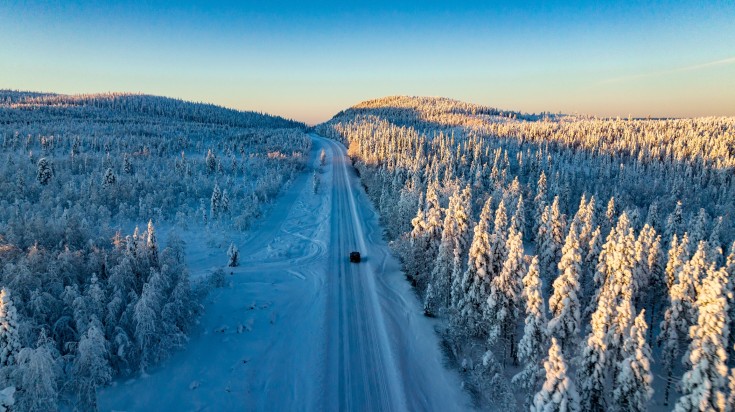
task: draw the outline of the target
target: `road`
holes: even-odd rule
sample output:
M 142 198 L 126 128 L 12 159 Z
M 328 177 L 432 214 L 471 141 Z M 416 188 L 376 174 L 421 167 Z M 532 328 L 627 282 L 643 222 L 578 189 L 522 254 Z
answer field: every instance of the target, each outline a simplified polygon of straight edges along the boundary
M 397 265 L 382 237 L 382 232 L 376 216 L 347 156 L 344 146 L 333 141 L 312 136 L 315 141 L 320 142 L 331 151 L 332 185 L 330 253 L 328 279 L 328 322 L 332 387 L 337 389 L 336 395 L 325 405 L 327 410 L 401 411 L 406 410 L 431 410 L 444 411 L 465 409 L 464 399 L 458 388 L 458 380 L 443 368 L 437 340 L 429 321 L 421 315 L 421 307 L 399 271 Z M 358 264 L 349 262 L 348 253 L 353 250 L 360 251 L 364 260 Z
M 186 346 L 143 376 L 121 378 L 99 392 L 99 410 L 131 411 L 166 410 L 189 411 L 468 411 L 470 403 L 455 372 L 445 367 L 433 321 L 423 316 L 421 306 L 385 242 L 378 219 L 341 144 L 312 134 L 313 148 L 309 164 L 319 169 L 318 153 L 324 148 L 329 163 L 321 168 L 322 183 L 318 193 L 313 193 L 309 169 L 282 192 L 267 213 L 247 233 L 210 231 L 197 228 L 181 235 L 187 243 L 187 264 L 193 277 L 203 276 L 227 262 L 225 252 L 231 241 L 241 250 L 241 267 L 230 268 L 229 286 L 211 291 L 204 303 L 204 313 Z M 359 250 L 365 260 L 358 264 L 349 263 L 349 251 Z

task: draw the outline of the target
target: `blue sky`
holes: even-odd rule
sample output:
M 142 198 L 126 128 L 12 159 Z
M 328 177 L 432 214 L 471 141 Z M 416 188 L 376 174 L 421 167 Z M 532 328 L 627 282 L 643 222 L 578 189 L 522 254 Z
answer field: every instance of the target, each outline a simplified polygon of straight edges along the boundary
M 72 1 L 23 2 L 7 0 L 0 2 L 0 88 L 77 93 L 112 91 L 140 92 L 214 103 L 241 109 L 264 111 L 314 123 L 325 120 L 340 110 L 365 99 L 397 94 L 445 96 L 507 109 L 596 114 L 606 116 L 674 116 L 735 115 L 735 1 L 523 2 L 503 1 L 369 1 L 354 3 L 343 1 L 114 1 L 110 2 Z

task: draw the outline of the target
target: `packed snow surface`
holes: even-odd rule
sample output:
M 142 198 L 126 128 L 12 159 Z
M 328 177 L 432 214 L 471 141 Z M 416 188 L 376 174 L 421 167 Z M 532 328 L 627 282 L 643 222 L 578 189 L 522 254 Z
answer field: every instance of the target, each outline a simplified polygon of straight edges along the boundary
M 456 373 L 446 368 L 432 321 L 423 316 L 421 306 L 383 238 L 378 219 L 363 190 L 342 144 L 313 135 L 312 163 L 322 179 L 318 192 L 314 194 L 309 171 L 302 174 L 283 194 L 259 223 L 246 233 L 226 232 L 240 250 L 241 266 L 227 269 L 228 286 L 213 290 L 205 302 L 205 311 L 198 328 L 185 348 L 146 375 L 120 380 L 99 393 L 100 410 L 131 411 L 165 410 L 190 411 L 262 410 L 371 411 L 448 411 L 469 409 L 470 402 Z M 203 241 L 195 230 L 186 233 L 188 263 L 193 276 L 202 276 L 227 262 L 225 241 L 216 247 Z M 363 259 L 360 264 L 349 263 L 349 252 L 359 250 Z M 320 167 L 317 154 L 323 149 L 327 152 L 327 164 Z

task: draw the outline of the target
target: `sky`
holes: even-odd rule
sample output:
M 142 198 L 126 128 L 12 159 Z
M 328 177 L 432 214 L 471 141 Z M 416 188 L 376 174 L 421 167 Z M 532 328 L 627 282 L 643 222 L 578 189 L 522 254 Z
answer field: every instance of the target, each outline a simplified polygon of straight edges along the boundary
M 280 115 L 313 124 L 327 120 L 337 112 L 364 100 L 390 95 L 442 96 L 510 110 L 591 114 L 600 116 L 675 117 L 735 115 L 735 1 L 501 1 L 400 1 L 283 1 L 279 0 L 239 1 L 29 1 L 1 0 L 0 5 L 0 88 L 73 94 L 115 91 L 155 94 Z

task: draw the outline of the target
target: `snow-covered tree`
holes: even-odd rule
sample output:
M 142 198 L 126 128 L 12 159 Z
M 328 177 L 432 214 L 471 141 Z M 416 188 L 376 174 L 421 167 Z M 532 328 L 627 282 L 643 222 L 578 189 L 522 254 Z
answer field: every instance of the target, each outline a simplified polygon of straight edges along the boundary
M 227 252 L 228 258 L 228 266 L 231 267 L 235 267 L 239 266 L 239 251 L 237 247 L 234 243 L 231 243 L 229 247 Z
M 559 207 L 559 200 L 556 196 L 551 206 L 546 208 L 542 215 L 542 220 L 537 237 L 537 247 L 542 277 L 548 285 L 552 284 L 553 280 L 558 272 L 557 266 L 561 258 L 562 247 L 564 243 L 566 228 L 565 217 L 561 213 Z
M 530 409 L 533 412 L 571 412 L 580 411 L 579 397 L 575 386 L 571 379 L 567 376 L 568 369 L 559 345 L 554 337 L 552 337 L 548 357 L 544 363 L 545 375 L 545 380 L 541 389 L 535 396 Z
M 530 396 L 527 398 L 526 407 L 530 406 L 533 396 L 537 392 L 544 376 L 543 362 L 548 344 L 547 320 L 538 265 L 538 259 L 534 256 L 523 279 L 523 296 L 525 303 L 526 316 L 523 336 L 519 342 L 518 351 L 518 359 L 524 366 L 522 370 L 512 378 L 512 383 L 521 387 L 528 391 Z
M 0 412 L 11 412 L 15 403 L 15 395 L 16 389 L 13 385 L 0 390 Z
M 469 251 L 467 269 L 464 274 L 462 281 L 464 294 L 461 299 L 458 312 L 461 325 L 470 336 L 480 336 L 485 330 L 482 314 L 484 303 L 489 289 L 490 277 L 491 241 L 489 232 L 492 209 L 492 197 L 485 202 L 478 221 L 474 228 L 474 235 Z
M 727 282 L 727 274 L 723 268 L 718 270 L 711 266 L 703 283 L 697 300 L 698 316 L 697 322 L 689 331 L 691 342 L 687 355 L 691 369 L 683 375 L 681 384 L 682 394 L 675 407 L 675 411 L 724 411 L 725 407 L 728 370 L 726 363 L 727 356 L 726 349 L 728 332 L 727 315 L 728 308 L 725 293 L 725 282 Z
M 222 193 L 218 185 L 215 184 L 210 200 L 210 211 L 212 220 L 216 220 L 220 216 L 221 210 Z
M 512 359 L 516 359 L 515 336 L 516 326 L 520 317 L 522 287 L 522 280 L 525 274 L 524 254 L 521 236 L 520 232 L 511 228 L 507 242 L 507 257 L 499 274 L 490 281 L 490 288 L 485 309 L 485 318 L 489 324 L 488 339 L 491 343 L 500 342 L 503 348 L 503 360 L 509 355 Z
M 491 240 L 491 276 L 493 277 L 498 275 L 502 269 L 503 264 L 507 256 L 507 213 L 504 201 L 501 200 L 495 213 L 495 217 L 493 227 L 494 228 Z
M 94 316 L 89 327 L 79 342 L 77 349 L 77 355 L 74 359 L 73 372 L 76 377 L 76 389 L 80 408 L 84 410 L 97 410 L 97 402 L 96 391 L 98 387 L 106 384 L 111 380 L 112 374 L 112 370 L 109 364 L 107 344 L 103 331 L 99 328 L 97 319 Z
M 47 337 L 43 329 L 40 334 L 36 348 L 23 348 L 18 355 L 16 375 L 17 388 L 16 399 L 16 406 L 18 411 L 34 411 L 43 412 L 57 410 L 59 389 L 57 382 L 60 374 L 60 370 L 57 358 L 57 354 L 52 341 Z
M 469 213 L 471 201 L 471 196 L 469 188 L 462 190 L 457 190 L 451 198 L 444 222 L 437 260 L 431 275 L 433 290 L 432 299 L 426 298 L 425 303 L 425 312 L 430 315 L 436 315 L 440 309 L 451 307 L 453 298 L 452 292 L 455 288 L 454 282 L 455 275 L 461 276 L 461 272 L 457 274 L 457 265 L 455 261 L 461 262 L 466 259 L 466 255 L 469 244 Z
M 423 221 L 417 220 L 412 221 L 414 228 L 412 232 L 411 239 L 413 251 L 413 267 L 409 272 L 416 283 L 419 291 L 423 291 L 428 285 L 430 278 L 438 253 L 442 235 L 442 211 L 436 190 L 436 182 L 432 182 L 428 187 L 426 196 L 424 210 L 419 213 L 424 216 Z
M 652 384 L 653 377 L 650 366 L 651 351 L 646 339 L 647 325 L 645 319 L 645 309 L 636 318 L 633 325 L 630 329 L 630 336 L 626 341 L 625 348 L 626 356 L 617 366 L 618 372 L 613 391 L 613 405 L 615 410 L 640 412 L 648 410 L 648 404 L 653 393 Z
M 112 168 L 107 168 L 107 169 L 104 176 L 102 184 L 105 188 L 112 188 L 115 184 L 117 180 L 116 176 Z
M 665 269 L 667 284 L 668 288 L 671 288 L 678 278 L 678 272 L 681 270 L 688 259 L 688 236 L 684 236 L 681 241 L 675 233 L 671 238 L 667 263 Z
M 682 203 L 679 199 L 676 203 L 675 208 L 668 216 L 666 221 L 665 234 L 666 239 L 672 239 L 674 235 L 682 236 L 683 230 L 682 231 L 683 224 L 683 218 Z
M 541 171 L 536 186 L 536 194 L 533 200 L 534 209 L 533 214 L 533 220 L 534 224 L 532 232 L 533 233 L 533 237 L 538 243 L 537 235 L 540 229 L 540 225 L 542 221 L 542 217 L 544 210 L 547 205 L 547 179 L 544 171 Z
M 43 157 L 38 160 L 37 167 L 37 171 L 36 175 L 38 182 L 42 185 L 47 185 L 50 181 L 53 176 L 53 169 L 50 162 L 47 158 Z
M 19 321 L 17 311 L 13 302 L 9 289 L 3 287 L 0 291 L 0 369 L 10 368 L 15 364 L 17 355 L 21 348 L 19 329 Z M 0 372 L 0 379 L 2 375 Z
M 551 318 L 548 325 L 549 334 L 557 339 L 565 355 L 571 357 L 571 351 L 576 344 L 580 327 L 581 305 L 579 298 L 580 287 L 579 280 L 582 268 L 582 261 L 576 223 L 572 223 L 562 251 L 562 258 L 558 265 L 559 275 L 553 283 L 553 293 L 549 301 Z
M 145 374 L 147 367 L 157 358 L 157 344 L 161 338 L 160 331 L 160 321 L 159 317 L 161 306 L 161 299 L 160 292 L 153 282 L 149 282 L 144 284 L 142 293 L 135 306 L 134 313 L 135 335 L 141 354 L 140 370 Z
M 522 234 L 522 238 L 525 236 L 523 236 L 526 232 L 526 225 L 527 227 L 526 218 L 526 212 L 522 194 L 519 194 L 518 199 L 514 213 L 511 221 L 517 230 Z
M 599 297 L 597 308 L 591 316 L 591 330 L 581 348 L 579 364 L 577 371 L 581 397 L 581 410 L 588 411 L 604 411 L 606 407 L 605 395 L 609 361 L 607 342 L 607 334 L 611 320 L 611 293 L 602 293 Z
M 208 149 L 205 159 L 205 160 L 207 171 L 210 174 L 214 173 L 217 167 L 217 159 L 211 149 Z

